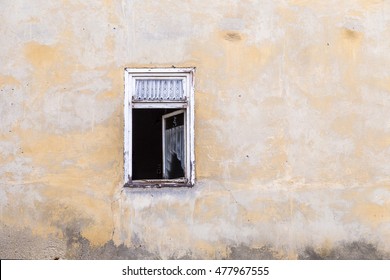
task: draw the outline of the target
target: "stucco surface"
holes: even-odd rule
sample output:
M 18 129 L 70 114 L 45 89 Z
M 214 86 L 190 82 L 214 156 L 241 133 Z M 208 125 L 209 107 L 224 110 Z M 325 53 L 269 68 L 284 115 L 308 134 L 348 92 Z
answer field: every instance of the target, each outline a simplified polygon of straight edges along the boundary
M 370 0 L 327 1 L 291 0 L 269 1 L 230 0 L 200 1 L 105 0 L 99 1 L 85 0 L 47 1 L 0 1 L 0 184 L 0 258 L 39 258 L 224 259 L 228 258 L 283 259 L 381 259 L 390 257 L 390 53 L 390 1 Z M 196 183 L 193 188 L 133 189 L 123 188 L 124 67 L 168 67 L 195 67 L 195 133 Z

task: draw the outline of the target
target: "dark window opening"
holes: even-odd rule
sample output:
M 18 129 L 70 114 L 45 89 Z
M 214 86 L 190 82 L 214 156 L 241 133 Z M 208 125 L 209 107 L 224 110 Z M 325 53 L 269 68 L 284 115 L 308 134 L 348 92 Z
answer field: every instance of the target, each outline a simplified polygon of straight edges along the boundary
M 185 161 L 186 157 L 185 140 L 185 110 L 169 109 L 133 109 L 132 114 L 132 133 L 132 168 L 133 180 L 160 179 L 173 179 L 185 177 Z

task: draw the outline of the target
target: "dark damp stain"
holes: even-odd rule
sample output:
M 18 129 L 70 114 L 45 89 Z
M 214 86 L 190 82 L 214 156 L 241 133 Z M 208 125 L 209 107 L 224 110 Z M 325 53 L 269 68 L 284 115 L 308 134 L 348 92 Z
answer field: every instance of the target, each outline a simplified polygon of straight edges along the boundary
M 65 257 L 68 259 L 91 259 L 89 260 L 98 259 L 115 259 L 119 260 L 123 259 L 134 260 L 141 259 L 156 260 L 161 258 L 158 255 L 152 252 L 145 250 L 141 244 L 135 244 L 132 246 L 128 247 L 122 244 L 120 245 L 115 245 L 113 241 L 111 240 L 104 244 L 103 246 L 99 247 L 92 246 L 89 241 L 85 238 L 81 236 L 80 229 L 78 225 L 73 226 L 75 227 L 69 226 L 64 230 L 65 236 L 67 240 L 66 245 L 67 248 Z
M 193 256 L 191 251 L 189 250 L 187 250 L 184 255 L 180 256 L 176 255 L 176 253 L 174 253 L 168 257 L 168 260 L 190 260 L 194 259 L 194 256 Z
M 390 256 L 379 250 L 374 244 L 363 241 L 354 241 L 352 242 L 346 242 L 342 243 L 336 247 L 327 250 L 320 248 L 315 248 L 308 246 L 298 255 L 298 259 L 309 260 L 376 260 L 389 259 Z
M 229 248 L 230 253 L 229 254 L 227 258 L 227 259 L 238 260 L 269 260 L 278 259 L 271 247 L 266 245 L 259 248 L 253 248 L 246 245 L 239 245 L 237 246 L 233 246 Z
M 235 32 L 229 32 L 225 34 L 224 37 L 225 40 L 233 42 L 236 41 L 240 41 L 242 39 L 240 34 Z

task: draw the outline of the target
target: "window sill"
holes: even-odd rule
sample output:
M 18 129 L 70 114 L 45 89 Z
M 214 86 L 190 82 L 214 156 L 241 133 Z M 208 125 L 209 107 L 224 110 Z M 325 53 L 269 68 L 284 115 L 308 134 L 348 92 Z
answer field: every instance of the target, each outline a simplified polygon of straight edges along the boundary
M 124 187 L 135 188 L 155 188 L 176 187 L 187 187 L 189 188 L 194 186 L 186 179 L 165 179 L 167 180 L 161 179 L 157 179 L 159 180 L 134 180 L 125 184 Z

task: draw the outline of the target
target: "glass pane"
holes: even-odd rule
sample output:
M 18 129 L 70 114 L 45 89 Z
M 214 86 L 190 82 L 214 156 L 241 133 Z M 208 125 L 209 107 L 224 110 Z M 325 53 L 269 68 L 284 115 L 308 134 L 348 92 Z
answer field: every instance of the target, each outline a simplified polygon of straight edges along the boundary
M 164 124 L 164 129 L 163 133 L 164 141 L 164 156 L 163 154 L 164 166 L 163 175 L 165 179 L 170 179 L 181 178 L 185 176 L 185 151 L 186 153 L 185 144 L 185 122 L 184 124 L 185 112 L 183 111 L 180 111 L 163 116 Z
M 134 100 L 144 101 L 163 100 L 174 101 L 178 101 L 185 100 L 183 84 L 183 79 L 136 79 L 135 84 L 135 96 L 133 96 Z

